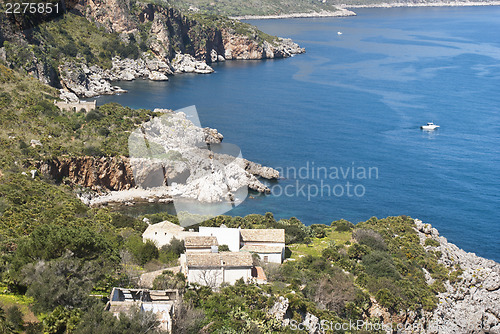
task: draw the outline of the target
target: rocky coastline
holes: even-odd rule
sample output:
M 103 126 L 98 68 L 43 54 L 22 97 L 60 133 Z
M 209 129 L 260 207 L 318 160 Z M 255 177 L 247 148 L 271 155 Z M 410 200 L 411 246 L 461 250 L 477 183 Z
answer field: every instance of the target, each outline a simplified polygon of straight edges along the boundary
M 295 13 L 275 15 L 252 15 L 236 16 L 232 16 L 229 18 L 238 20 L 269 19 L 275 19 L 298 18 L 303 18 L 326 17 L 339 17 L 356 16 L 356 13 L 345 8 L 340 8 L 336 11 L 325 11 L 305 13 Z
M 61 74 L 61 84 L 63 88 L 60 98 L 68 102 L 74 102 L 67 99 L 68 94 L 74 94 L 81 98 L 89 98 L 101 95 L 109 95 L 127 93 L 121 87 L 112 84 L 117 81 L 130 81 L 138 79 L 157 81 L 167 81 L 170 76 L 186 73 L 209 74 L 215 71 L 203 60 L 197 60 L 193 55 L 178 53 L 173 60 L 157 58 L 149 53 L 143 53 L 140 58 L 136 60 L 127 58 L 113 57 L 111 69 L 104 69 L 97 65 L 88 66 L 86 63 L 67 62 L 58 67 Z M 215 50 L 211 50 L 211 63 L 222 62 L 228 60 L 252 60 L 282 58 L 287 58 L 297 54 L 304 53 L 305 49 L 300 47 L 290 39 L 279 38 L 277 43 L 273 44 L 265 41 L 260 46 L 246 36 L 223 33 L 225 37 L 224 55 L 218 54 Z
M 424 312 L 419 319 L 407 318 L 406 322 L 414 327 L 427 328 L 420 333 L 437 333 L 441 334 L 464 333 L 500 333 L 500 263 L 480 257 L 473 253 L 468 253 L 451 243 L 429 224 L 424 224 L 421 220 L 415 219 L 415 224 L 421 243 L 428 252 L 439 252 L 441 256 L 439 261 L 448 267 L 459 268 L 463 272 L 458 280 L 454 282 L 445 282 L 446 291 L 438 294 L 439 300 L 438 307 L 432 312 Z M 425 246 L 426 239 L 431 239 L 437 242 L 435 246 Z M 433 284 L 429 278 L 427 284 Z
M 262 193 L 269 193 L 270 189 L 258 179 L 279 180 L 279 171 L 247 160 L 238 155 L 234 156 L 223 153 L 216 153 L 209 149 L 209 145 L 221 144 L 224 136 L 215 129 L 197 127 L 181 112 L 175 113 L 170 110 L 158 110 L 154 111 L 166 114 L 142 125 L 129 139 L 130 157 L 90 157 L 92 156 L 59 158 L 38 162 L 35 166 L 41 174 L 54 180 L 59 183 L 66 183 L 78 189 L 80 199 L 86 204 L 94 206 L 115 203 L 131 205 L 138 202 L 169 202 L 176 198 L 195 200 L 206 203 L 217 203 L 223 201 L 233 202 L 239 189 L 249 189 Z M 150 156 L 151 147 L 155 147 L 156 153 Z
M 472 334 L 493 333 L 500 333 L 500 263 L 480 257 L 473 253 L 469 253 L 461 249 L 439 234 L 438 230 L 418 219 L 414 219 L 414 228 L 418 235 L 421 244 L 427 252 L 439 252 L 441 256 L 439 262 L 450 268 L 459 269 L 461 273 L 454 282 L 447 281 L 445 285 L 446 291 L 438 294 L 439 301 L 437 308 L 432 311 L 424 311 L 400 310 L 398 314 L 391 314 L 389 310 L 381 306 L 374 298 L 370 298 L 371 305 L 367 319 L 379 321 L 381 332 L 388 334 L 396 333 L 411 334 L 445 334 L 468 333 Z M 291 320 L 288 312 L 290 301 L 285 297 L 280 296 L 268 313 L 285 326 L 289 326 Z M 302 315 L 302 323 L 310 334 L 319 334 L 324 332 L 320 330 L 320 319 L 308 312 Z M 435 241 L 433 247 L 425 243 L 428 238 Z M 427 284 L 432 284 L 433 280 L 427 272 Z

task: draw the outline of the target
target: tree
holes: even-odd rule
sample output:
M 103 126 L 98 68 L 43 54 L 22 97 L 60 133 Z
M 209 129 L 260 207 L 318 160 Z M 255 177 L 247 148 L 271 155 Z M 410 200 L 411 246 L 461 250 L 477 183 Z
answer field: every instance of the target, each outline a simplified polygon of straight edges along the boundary
M 143 265 L 150 261 L 150 260 L 158 258 L 159 254 L 158 248 L 156 246 L 153 241 L 149 240 L 147 240 L 142 246 L 139 254 L 138 259 L 141 265 Z
M 218 247 L 218 251 L 221 252 L 230 251 L 229 247 L 227 246 L 229 245 L 224 244 L 223 245 L 219 245 Z
M 22 313 L 20 309 L 15 305 L 7 309 L 6 314 L 7 321 L 11 324 L 12 324 L 13 328 L 14 328 L 19 331 L 23 330 L 24 326 L 23 314 Z
M 68 255 L 59 259 L 48 262 L 40 261 L 34 264 L 28 264 L 22 271 L 23 277 L 23 283 L 28 286 L 26 295 L 33 297 L 35 300 L 34 310 L 37 312 L 48 312 L 54 310 L 57 306 L 62 305 L 69 307 L 82 307 L 88 304 L 88 296 L 93 286 L 94 282 L 98 281 L 103 275 L 103 268 L 107 266 L 105 263 L 93 261 L 84 261 L 72 257 L 69 253 Z
M 160 275 L 155 278 L 153 282 L 153 289 L 157 290 L 172 289 L 183 289 L 186 284 L 186 279 L 183 273 L 179 273 L 175 274 L 171 271 L 166 270 Z
M 200 333 L 204 323 L 205 317 L 203 310 L 194 308 L 194 306 L 190 303 L 180 300 L 175 304 L 174 309 L 173 324 L 172 329 L 172 333 L 183 334 Z
M 103 304 L 97 303 L 92 307 L 82 316 L 80 324 L 74 333 L 77 334 L 94 334 L 98 333 L 115 334 L 141 334 L 145 333 L 150 334 L 156 334 L 165 333 L 160 328 L 160 322 L 154 313 L 141 311 L 137 308 L 133 308 L 126 314 L 121 312 L 118 318 L 114 317 L 112 313 L 103 310 Z
M 72 333 L 78 325 L 80 321 L 80 317 L 81 313 L 80 309 L 70 309 L 63 306 L 59 306 L 54 309 L 54 311 L 48 315 L 43 319 L 44 327 L 44 333 L 51 334 L 57 334 Z
M 4 309 L 0 307 L 0 334 L 9 334 L 14 333 L 14 328 L 10 322 L 8 321 L 7 320 Z
M 352 280 L 348 275 L 344 274 L 340 268 L 336 268 L 335 272 L 328 276 L 323 276 L 317 283 L 307 287 L 308 294 L 320 308 L 325 308 L 329 310 L 334 311 L 337 313 L 342 313 L 345 307 L 346 303 L 355 301 L 358 293 L 358 288 L 353 284 Z
M 341 232 L 345 232 L 350 231 L 356 226 L 349 221 L 342 219 L 341 220 L 335 221 L 330 224 L 332 225 L 330 226 L 335 227 L 335 231 Z
M 185 248 L 184 241 L 182 240 L 177 239 L 173 237 L 170 242 L 169 244 L 162 246 L 161 251 L 163 252 L 170 253 L 168 252 L 175 254 L 177 258 L 178 257 L 185 252 Z
M 198 282 L 203 285 L 207 286 L 213 289 L 217 288 L 220 284 L 222 280 L 222 274 L 220 270 L 216 269 L 202 269 L 204 270 L 200 270 L 200 272 L 198 275 Z

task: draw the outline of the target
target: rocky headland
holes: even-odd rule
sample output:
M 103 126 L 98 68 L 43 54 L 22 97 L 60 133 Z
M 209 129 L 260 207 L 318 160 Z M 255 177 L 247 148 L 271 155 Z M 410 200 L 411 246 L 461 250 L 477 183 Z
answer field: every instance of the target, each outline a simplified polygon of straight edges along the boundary
M 445 282 L 446 291 L 438 295 L 439 299 L 438 307 L 432 312 L 424 312 L 420 318 L 408 317 L 405 321 L 413 326 L 427 329 L 419 333 L 437 333 L 441 334 L 462 333 L 500 333 L 500 263 L 480 257 L 473 253 L 469 253 L 448 242 L 446 238 L 440 235 L 437 229 L 416 219 L 415 224 L 421 243 L 428 252 L 439 252 L 441 256 L 439 261 L 448 267 L 460 268 L 462 272 L 459 279 L 454 282 Z M 435 246 L 425 245 L 427 239 L 436 240 Z M 430 277 L 427 284 L 432 284 Z
M 371 306 L 365 320 L 378 320 L 380 325 L 377 329 L 388 334 L 396 333 L 415 334 L 449 334 L 468 333 L 472 334 L 491 333 L 500 333 L 500 263 L 480 257 L 473 253 L 469 253 L 448 242 L 446 238 L 439 235 L 438 230 L 416 218 L 414 228 L 418 235 L 421 244 L 427 252 L 440 252 L 440 262 L 450 269 L 456 269 L 459 274 L 453 282 L 449 280 L 445 282 L 446 291 L 438 294 L 439 301 L 437 307 L 432 311 L 425 311 L 399 310 L 397 314 L 391 313 L 388 309 L 381 306 L 374 298 L 370 298 Z M 268 313 L 285 326 L 290 326 L 291 320 L 289 313 L 290 302 L 288 298 L 281 296 Z M 320 319 L 311 313 L 305 312 L 302 316 L 302 323 L 310 334 L 317 334 L 322 333 Z M 422 268 L 427 279 L 427 284 L 431 285 L 433 281 L 428 272 Z M 424 241 L 429 239 L 434 240 L 432 247 Z M 358 324 L 354 323 L 354 329 Z
M 342 8 L 385 8 L 408 7 L 453 7 L 476 6 L 496 6 L 500 5 L 500 1 L 426 1 L 422 2 L 385 2 L 366 4 L 355 4 L 357 3 L 349 4 L 349 3 L 341 5 Z
M 224 137 L 216 129 L 196 127 L 182 112 L 176 113 L 169 110 L 158 110 L 154 112 L 164 112 L 165 116 L 154 119 L 144 124 L 129 137 L 130 157 L 93 157 L 57 158 L 37 163 L 35 167 L 44 175 L 60 182 L 64 182 L 73 186 L 79 186 L 88 190 L 80 192 L 80 198 L 88 205 L 100 205 L 112 202 L 124 203 L 147 202 L 167 202 L 177 198 L 191 199 L 207 203 L 214 203 L 222 201 L 233 201 L 238 191 L 243 188 L 265 193 L 271 192 L 258 178 L 279 179 L 279 172 L 271 168 L 252 162 L 241 157 L 238 150 L 234 155 L 223 153 L 216 153 L 210 149 L 209 145 L 220 145 Z

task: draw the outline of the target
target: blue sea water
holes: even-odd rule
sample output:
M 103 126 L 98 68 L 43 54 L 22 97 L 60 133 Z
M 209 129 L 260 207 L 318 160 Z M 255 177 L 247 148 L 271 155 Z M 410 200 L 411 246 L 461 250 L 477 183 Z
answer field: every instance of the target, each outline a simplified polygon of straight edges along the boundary
M 135 81 L 118 84 L 131 92 L 123 95 L 98 98 L 98 104 L 114 101 L 135 108 L 180 108 L 196 104 L 202 125 L 217 128 L 225 137 L 224 141 L 239 145 L 245 158 L 289 172 L 287 178 L 270 184 L 274 194 L 248 199 L 229 213 L 234 215 L 273 212 L 276 218 L 297 217 L 306 224 L 327 223 L 342 218 L 355 222 L 363 221 L 373 216 L 408 215 L 432 224 L 449 240 L 464 249 L 500 262 L 500 175 L 500 7 L 458 7 L 454 8 L 421 8 L 357 9 L 357 17 L 271 20 L 249 21 L 268 33 L 291 38 L 307 49 L 307 53 L 283 60 L 251 61 L 229 61 L 214 66 L 216 73 L 209 75 L 179 75 L 166 82 Z M 434 132 L 423 132 L 418 127 L 431 120 L 442 127 Z

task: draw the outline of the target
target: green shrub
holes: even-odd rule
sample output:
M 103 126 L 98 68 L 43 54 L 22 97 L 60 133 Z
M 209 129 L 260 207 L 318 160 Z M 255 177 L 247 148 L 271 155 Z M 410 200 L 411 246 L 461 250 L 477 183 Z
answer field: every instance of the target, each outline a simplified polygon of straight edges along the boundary
M 399 279 L 400 276 L 395 267 L 392 259 L 390 254 L 383 252 L 375 251 L 368 254 L 364 255 L 362 259 L 362 263 L 365 268 L 366 273 L 374 277 L 385 277 L 393 279 Z
M 347 232 L 352 230 L 355 226 L 355 225 L 348 221 L 343 219 L 340 220 L 331 222 L 331 226 L 335 228 L 335 231 L 342 232 Z
M 349 247 L 347 251 L 347 254 L 350 259 L 361 259 L 362 257 L 370 252 L 370 250 L 366 245 L 362 245 L 357 243 L 355 243 Z
M 355 229 L 353 233 L 353 238 L 358 241 L 359 244 L 365 245 L 369 247 L 374 250 L 383 251 L 387 251 L 387 246 L 382 236 L 376 232 L 370 229 Z
M 159 290 L 172 289 L 183 289 L 186 284 L 186 279 L 183 273 L 179 273 L 175 274 L 171 271 L 163 271 L 163 273 L 155 278 L 153 282 L 153 289 Z
M 439 241 L 436 240 L 431 238 L 427 238 L 425 241 L 425 246 L 439 247 L 440 245 Z
M 221 252 L 230 251 L 229 247 L 227 246 L 229 245 L 224 244 L 223 245 L 219 245 L 218 247 L 218 251 Z
M 397 299 L 388 289 L 384 288 L 377 292 L 375 297 L 378 303 L 392 311 L 398 310 L 397 309 L 398 305 L 397 303 Z

